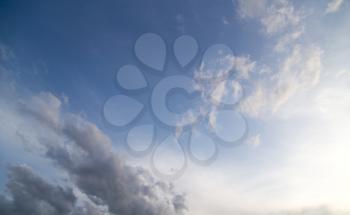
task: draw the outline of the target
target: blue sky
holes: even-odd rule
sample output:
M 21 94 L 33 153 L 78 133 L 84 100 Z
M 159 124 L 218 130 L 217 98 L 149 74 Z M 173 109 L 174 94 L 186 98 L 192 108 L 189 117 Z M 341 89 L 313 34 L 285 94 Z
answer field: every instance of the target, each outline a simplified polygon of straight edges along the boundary
M 236 0 L 126 1 L 120 0 L 51 2 L 38 0 L 34 3 L 19 1 L 1 1 L 0 6 L 0 145 L 0 184 L 7 201 L 0 199 L 0 212 L 7 214 L 21 214 L 33 209 L 36 214 L 41 207 L 32 208 L 16 203 L 17 194 L 13 184 L 23 183 L 23 191 L 34 200 L 33 205 L 40 205 L 43 200 L 50 214 L 87 214 L 88 209 L 94 214 L 162 214 L 285 214 L 348 214 L 350 210 L 348 158 L 350 137 L 347 131 L 350 114 L 350 66 L 349 61 L 350 5 L 347 0 L 296 1 L 280 0 Z M 38 184 L 49 183 L 47 193 L 74 197 L 77 201 L 62 207 L 38 196 L 29 189 L 28 175 L 33 176 Z M 119 122 L 127 120 L 134 110 L 133 101 L 145 109 L 133 121 L 124 126 L 115 126 Z M 144 78 L 147 86 L 137 90 L 127 90 L 122 87 L 139 83 Z M 108 187 L 128 187 L 122 193 Z M 105 164 L 111 174 L 98 172 Z M 155 180 L 169 184 L 170 187 L 158 186 Z M 107 184 L 108 196 L 103 194 L 103 182 Z M 13 209 L 5 211 L 2 206 L 7 204 Z M 181 66 L 181 59 L 188 59 L 186 65 Z M 164 103 L 167 110 L 158 109 Z M 176 125 L 169 125 L 169 120 L 174 120 Z M 147 187 L 151 194 L 145 192 L 142 187 Z M 139 130 L 128 132 L 139 125 Z M 112 177 L 122 178 L 117 183 Z M 63 193 L 58 187 L 68 188 Z M 127 203 L 114 204 L 115 200 Z M 127 100 L 127 95 L 137 100 Z M 89 167 L 87 176 L 83 169 Z M 132 181 L 124 180 L 128 175 Z M 172 144 L 178 140 L 180 145 Z

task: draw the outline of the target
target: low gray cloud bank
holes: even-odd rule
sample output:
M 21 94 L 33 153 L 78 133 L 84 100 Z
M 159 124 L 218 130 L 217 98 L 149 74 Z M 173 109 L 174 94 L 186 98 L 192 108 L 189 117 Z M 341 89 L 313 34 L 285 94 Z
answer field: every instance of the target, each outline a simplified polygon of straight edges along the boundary
M 6 194 L 0 196 L 0 214 L 13 215 L 67 214 L 72 215 L 84 214 L 147 215 L 182 214 L 186 211 L 185 199 L 184 195 L 175 192 L 171 183 L 161 181 L 153 177 L 144 169 L 130 166 L 124 163 L 113 150 L 111 140 L 94 124 L 76 114 L 62 112 L 62 101 L 52 94 L 47 92 L 43 92 L 18 105 L 18 114 L 28 122 L 39 123 L 40 127 L 32 129 L 40 143 L 45 149 L 43 155 L 53 161 L 57 167 L 68 175 L 69 181 L 68 186 L 59 184 L 50 184 L 36 174 L 27 166 L 14 166 L 10 168 Z M 52 135 L 46 135 L 40 126 L 46 129 Z

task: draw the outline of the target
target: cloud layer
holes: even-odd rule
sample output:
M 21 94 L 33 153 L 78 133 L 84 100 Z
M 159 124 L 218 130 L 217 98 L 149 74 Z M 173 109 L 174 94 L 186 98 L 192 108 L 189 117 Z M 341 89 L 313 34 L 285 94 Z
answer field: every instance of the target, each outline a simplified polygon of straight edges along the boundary
M 62 101 L 49 92 L 43 92 L 22 102 L 18 107 L 18 114 L 26 121 L 36 121 L 40 126 L 31 133 L 45 149 L 45 156 L 53 161 L 59 169 L 67 174 L 71 188 L 62 188 L 63 185 L 52 185 L 33 173 L 28 167 L 20 166 L 15 166 L 10 169 L 9 180 L 7 186 L 8 196 L 1 196 L 0 211 L 8 215 L 35 214 L 117 214 L 133 215 L 182 214 L 186 209 L 184 196 L 174 192 L 172 184 L 155 179 L 144 169 L 126 165 L 113 151 L 111 140 L 95 125 L 77 114 L 62 112 Z M 53 134 L 46 134 L 42 131 L 43 127 Z

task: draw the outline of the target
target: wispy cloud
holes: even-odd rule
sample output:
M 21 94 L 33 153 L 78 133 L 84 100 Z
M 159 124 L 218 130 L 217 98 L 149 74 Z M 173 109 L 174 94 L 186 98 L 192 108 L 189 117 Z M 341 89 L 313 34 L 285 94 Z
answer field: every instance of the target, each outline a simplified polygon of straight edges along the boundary
M 250 137 L 246 140 L 246 144 L 247 144 L 254 147 L 258 147 L 261 143 L 261 139 L 260 135 L 261 136 L 260 134 L 255 134 L 257 135 L 254 135 Z
M 265 33 L 268 35 L 274 35 L 283 31 L 290 27 L 299 25 L 302 17 L 300 11 L 296 10 L 290 2 L 286 0 L 270 0 L 272 1 L 264 0 L 260 1 L 254 0 L 247 0 L 249 1 L 242 0 L 238 0 L 238 14 L 243 18 L 257 18 L 261 24 Z
M 275 45 L 273 51 L 280 53 L 288 51 L 292 48 L 294 43 L 303 36 L 305 30 L 304 29 L 303 19 L 305 18 L 305 14 L 303 10 L 295 8 L 291 1 L 285 0 L 265 0 L 261 1 L 257 0 L 251 0 L 247 1 L 241 0 L 237 0 L 238 4 L 238 14 L 244 19 L 256 19 L 260 24 L 262 28 L 262 32 L 266 36 L 273 41 L 275 41 Z
M 334 13 L 338 11 L 344 2 L 343 0 L 331 0 L 328 4 L 325 12 L 326 14 L 330 13 Z
M 322 63 L 321 59 L 323 51 L 316 47 L 311 46 L 309 47 L 303 47 L 300 45 L 295 45 L 293 50 L 280 64 L 277 72 L 267 78 L 256 81 L 255 89 L 253 93 L 246 97 L 241 106 L 241 110 L 251 116 L 257 117 L 266 114 L 275 112 L 292 97 L 301 90 L 309 89 L 313 87 L 318 83 L 322 67 Z
M 201 106 L 203 114 L 209 114 L 209 119 L 211 126 L 215 127 L 216 122 L 217 108 L 228 100 L 237 98 L 242 91 L 241 85 L 237 81 L 231 80 L 233 74 L 237 80 L 242 80 L 249 79 L 252 72 L 256 68 L 256 63 L 247 56 L 235 56 L 232 54 L 223 54 L 221 57 L 220 51 L 223 51 L 219 49 L 215 50 L 218 54 L 215 58 L 211 58 L 209 62 L 204 61 L 196 71 L 194 77 L 196 85 L 195 88 L 200 92 L 202 101 Z M 212 65 L 216 65 L 213 68 Z
M 274 72 L 270 74 L 253 81 L 255 86 L 253 92 L 247 96 L 241 106 L 243 112 L 256 117 L 265 114 L 275 112 L 298 92 L 314 87 L 318 82 L 322 66 L 321 58 L 322 56 L 322 50 L 314 45 L 306 45 L 297 41 L 304 35 L 305 29 L 303 21 L 305 16 L 302 10 L 295 8 L 291 1 L 283 0 L 257 1 L 244 1 L 238 0 L 238 11 L 242 18 L 250 18 L 257 19 L 262 27 L 265 36 L 276 43 L 271 51 L 276 52 L 275 58 L 280 60 L 272 61 L 267 64 L 268 68 L 276 68 Z M 259 4 L 259 9 L 257 13 L 249 13 Z

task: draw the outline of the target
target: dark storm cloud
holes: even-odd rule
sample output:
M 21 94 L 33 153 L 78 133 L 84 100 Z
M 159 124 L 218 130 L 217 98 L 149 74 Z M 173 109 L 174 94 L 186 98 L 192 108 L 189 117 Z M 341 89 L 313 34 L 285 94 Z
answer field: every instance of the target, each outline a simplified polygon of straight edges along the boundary
M 75 205 L 76 197 L 71 191 L 69 196 L 62 188 L 52 186 L 26 169 L 18 167 L 11 169 L 8 185 L 8 191 L 13 200 L 1 197 L 0 210 L 9 215 L 20 214 L 102 214 L 143 215 L 183 214 L 186 209 L 184 196 L 174 192 L 172 184 L 155 179 L 144 169 L 130 166 L 124 163 L 113 151 L 111 141 L 97 126 L 78 115 L 69 113 L 62 113 L 60 100 L 50 93 L 45 92 L 33 97 L 24 103 L 19 110 L 32 120 L 34 119 L 54 132 L 59 138 L 55 138 L 41 134 L 38 128 L 39 141 L 47 148 L 46 156 L 54 161 L 58 167 L 68 173 L 70 181 L 76 189 L 88 198 L 82 208 Z M 106 213 L 100 213 L 99 206 L 107 207 Z M 25 193 L 24 197 L 29 196 L 22 201 L 23 195 L 17 195 L 21 192 Z M 31 185 L 36 184 L 37 189 Z

